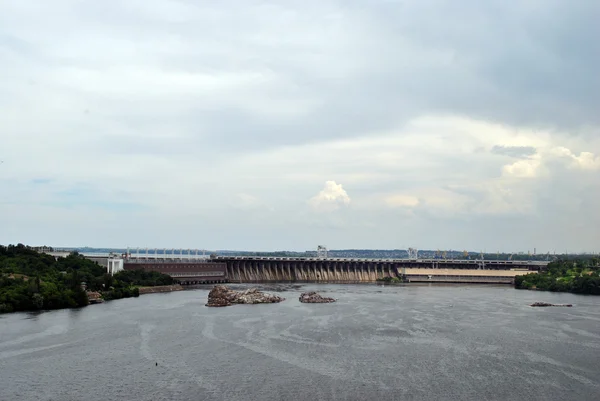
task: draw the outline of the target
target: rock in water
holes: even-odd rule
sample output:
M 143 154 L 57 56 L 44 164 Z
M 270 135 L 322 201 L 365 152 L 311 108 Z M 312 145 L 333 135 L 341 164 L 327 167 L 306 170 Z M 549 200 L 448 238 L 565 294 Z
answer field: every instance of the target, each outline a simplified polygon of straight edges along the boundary
M 572 307 L 572 304 L 554 304 L 543 302 L 536 302 L 532 304 L 529 305 L 532 307 Z
M 103 303 L 104 301 L 101 294 L 98 292 L 87 291 L 88 300 L 90 304 L 94 304 Z
M 284 298 L 274 295 L 264 293 L 254 288 L 243 291 L 235 291 L 223 285 L 216 285 L 210 292 L 208 296 L 208 302 L 205 306 L 214 307 L 218 307 L 229 306 L 233 304 L 249 304 L 272 303 L 277 303 L 285 300 Z
M 302 293 L 299 298 L 299 301 L 303 303 L 331 303 L 336 301 L 335 299 L 327 297 L 323 297 L 317 293 L 313 291 L 313 292 Z

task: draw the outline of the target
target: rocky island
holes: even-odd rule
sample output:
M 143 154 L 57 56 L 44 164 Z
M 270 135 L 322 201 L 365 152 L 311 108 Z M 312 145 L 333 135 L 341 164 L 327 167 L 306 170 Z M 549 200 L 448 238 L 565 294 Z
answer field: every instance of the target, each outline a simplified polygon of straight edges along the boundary
M 336 302 L 336 300 L 332 298 L 326 297 L 324 297 L 313 291 L 313 292 L 302 293 L 299 298 L 300 303 L 329 303 Z
M 536 302 L 532 304 L 529 305 L 532 307 L 572 307 L 572 304 L 554 304 L 543 302 Z
M 242 291 L 236 291 L 222 285 L 216 285 L 210 292 L 208 296 L 208 301 L 206 306 L 211 307 L 220 307 L 229 306 L 235 304 L 251 304 L 274 303 L 278 303 L 283 301 L 286 299 L 276 295 L 268 294 L 262 292 L 255 288 Z

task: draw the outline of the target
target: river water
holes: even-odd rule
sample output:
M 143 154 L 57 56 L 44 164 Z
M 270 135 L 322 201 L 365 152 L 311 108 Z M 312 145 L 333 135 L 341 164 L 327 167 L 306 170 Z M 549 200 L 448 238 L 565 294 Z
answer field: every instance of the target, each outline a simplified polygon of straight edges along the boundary
M 114 301 L 81 309 L 0 315 L 0 400 L 112 401 L 118 400 L 476 400 L 600 400 L 600 297 L 521 291 L 507 287 L 418 285 L 400 286 L 352 285 L 308 285 L 273 290 L 288 299 L 282 303 L 267 305 L 237 305 L 225 308 L 206 308 L 207 288 Z M 301 291 L 315 290 L 338 299 L 334 304 L 300 304 L 297 299 Z M 573 308 L 532 308 L 527 305 L 535 301 L 575 304 Z

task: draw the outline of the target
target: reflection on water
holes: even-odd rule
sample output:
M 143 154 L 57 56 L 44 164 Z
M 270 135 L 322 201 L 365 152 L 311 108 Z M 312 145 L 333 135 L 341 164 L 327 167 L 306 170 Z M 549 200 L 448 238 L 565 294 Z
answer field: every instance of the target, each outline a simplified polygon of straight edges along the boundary
M 23 318 L 26 319 L 30 319 L 35 320 L 41 315 L 46 312 L 42 311 L 31 311 L 29 312 L 24 312 L 23 314 Z
M 226 308 L 204 308 L 209 287 L 174 293 L 145 295 L 137 299 L 125 299 L 73 310 L 5 315 L 0 318 L 0 400 L 300 400 L 449 399 L 472 400 L 594 400 L 600 392 L 600 369 L 596 359 L 600 352 L 600 297 L 520 291 L 507 287 L 411 285 L 403 286 L 343 285 L 267 286 L 288 299 L 277 305 L 238 305 Z M 338 299 L 337 304 L 299 304 L 299 293 L 311 289 Z M 573 308 L 531 308 L 527 305 L 536 300 L 557 303 L 573 303 Z

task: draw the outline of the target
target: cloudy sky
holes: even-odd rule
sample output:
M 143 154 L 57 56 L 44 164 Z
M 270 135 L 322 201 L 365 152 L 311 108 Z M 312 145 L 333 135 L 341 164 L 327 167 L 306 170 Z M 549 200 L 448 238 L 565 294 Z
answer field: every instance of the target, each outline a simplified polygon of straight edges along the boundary
M 282 0 L 278 1 L 238 0 L 207 1 L 191 0 L 0 0 L 0 243 L 65 246 L 178 247 L 207 249 L 304 250 L 323 244 L 331 248 L 403 248 L 505 251 L 600 251 L 600 25 L 598 0 L 484 0 Z

